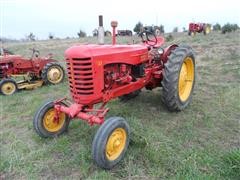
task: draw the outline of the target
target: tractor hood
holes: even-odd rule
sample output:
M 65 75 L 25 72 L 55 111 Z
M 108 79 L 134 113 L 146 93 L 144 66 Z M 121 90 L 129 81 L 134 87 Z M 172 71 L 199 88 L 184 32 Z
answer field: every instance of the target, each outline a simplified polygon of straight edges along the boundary
M 109 57 L 114 59 L 116 58 L 120 59 L 125 58 L 127 58 L 138 55 L 146 54 L 148 50 L 146 45 L 141 45 L 101 45 L 91 44 L 89 45 L 76 45 L 69 48 L 65 51 L 65 57 L 68 58 L 87 58 L 91 57 L 92 58 L 101 57 L 105 57 L 105 58 Z

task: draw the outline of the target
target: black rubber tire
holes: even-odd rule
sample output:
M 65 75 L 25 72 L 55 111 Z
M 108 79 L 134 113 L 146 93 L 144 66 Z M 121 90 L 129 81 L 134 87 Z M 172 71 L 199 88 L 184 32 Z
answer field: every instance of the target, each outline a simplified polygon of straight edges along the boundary
M 163 76 L 162 85 L 163 89 L 162 100 L 167 107 L 170 111 L 180 111 L 187 107 L 190 102 L 191 102 L 193 90 L 194 90 L 194 86 L 196 77 L 195 68 L 195 58 L 194 53 L 191 47 L 187 46 L 182 46 L 175 48 L 171 53 L 165 66 L 163 70 Z M 182 102 L 179 96 L 178 85 L 179 76 L 182 65 L 186 57 L 191 57 L 193 61 L 194 71 L 194 77 L 192 87 L 190 94 L 186 100 Z
M 8 78 L 4 79 L 3 78 L 0 82 L 0 93 L 4 95 L 11 95 L 18 91 L 18 89 L 16 81 L 12 79 Z M 11 83 L 15 86 L 15 90 L 10 94 L 7 94 L 2 91 L 2 88 L 5 83 Z
M 33 121 L 33 126 L 38 135 L 45 138 L 50 137 L 56 137 L 60 135 L 66 131 L 67 131 L 69 124 L 70 120 L 69 116 L 66 115 L 64 122 L 64 123 L 61 129 L 56 132 L 50 132 L 45 128 L 44 127 L 43 122 L 43 118 L 46 112 L 50 109 L 54 107 L 54 103 L 53 101 L 49 101 L 45 103 L 36 111 Z M 61 104 L 67 106 L 63 103 L 61 103 Z
M 92 145 L 92 157 L 96 164 L 100 167 L 104 169 L 110 169 L 112 168 L 123 159 L 124 156 L 128 147 L 130 138 L 130 129 L 128 124 L 123 117 L 112 117 L 108 119 L 100 126 L 100 127 L 94 137 L 94 139 Z M 110 161 L 106 156 L 106 146 L 108 139 L 112 133 L 116 128 L 123 128 L 125 131 L 127 135 L 126 137 L 127 137 L 125 146 L 121 153 L 118 157 L 117 159 Z
M 41 75 L 41 77 L 44 82 L 44 84 L 51 84 L 53 85 L 58 84 L 62 82 L 63 82 L 65 76 L 65 72 L 64 69 L 59 63 L 55 62 L 50 62 L 52 63 L 47 63 L 42 70 Z M 61 69 L 63 74 L 62 75 L 62 79 L 57 83 L 52 83 L 48 78 L 48 73 L 51 68 L 54 68 L 52 67 L 56 67 Z
M 137 90 L 135 91 L 130 93 L 119 97 L 120 101 L 123 101 L 124 102 L 134 98 L 138 96 L 141 92 L 141 90 Z

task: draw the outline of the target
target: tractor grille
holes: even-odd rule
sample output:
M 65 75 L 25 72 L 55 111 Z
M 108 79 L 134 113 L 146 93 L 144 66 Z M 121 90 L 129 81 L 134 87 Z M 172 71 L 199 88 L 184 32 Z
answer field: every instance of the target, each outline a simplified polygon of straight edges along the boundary
M 86 96 L 91 95 L 94 93 L 93 74 L 92 63 L 92 59 L 90 58 L 73 58 L 71 59 L 67 59 L 67 65 L 68 77 L 70 86 L 70 90 L 74 98 L 75 97 L 76 98 L 80 96 Z

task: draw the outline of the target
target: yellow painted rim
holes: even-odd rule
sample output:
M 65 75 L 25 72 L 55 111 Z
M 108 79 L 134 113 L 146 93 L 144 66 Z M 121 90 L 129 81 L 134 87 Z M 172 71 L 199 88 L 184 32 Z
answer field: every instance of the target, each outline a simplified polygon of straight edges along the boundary
M 205 29 L 206 34 L 209 34 L 211 30 L 210 27 L 206 27 L 206 31 Z
M 193 59 L 190 57 L 186 57 L 183 62 L 179 75 L 178 87 L 179 97 L 181 101 L 186 101 L 189 97 L 191 93 L 193 85 L 194 79 L 194 68 Z
M 66 116 L 65 113 L 61 112 L 59 115 L 59 119 L 58 120 L 54 120 L 55 113 L 55 109 L 53 108 L 52 108 L 48 110 L 45 114 L 43 118 L 43 125 L 46 130 L 50 132 L 56 132 L 60 130 L 63 126 L 65 121 Z
M 3 84 L 1 89 L 2 93 L 6 95 L 10 95 L 14 93 L 16 89 L 16 87 L 14 83 L 10 82 L 7 82 Z
M 63 71 L 60 67 L 56 66 L 51 67 L 48 71 L 47 76 L 47 77 L 50 82 L 54 84 L 56 84 L 60 82 L 61 82 L 61 81 L 63 77 Z
M 106 146 L 106 157 L 110 160 L 112 161 L 117 159 L 120 155 L 124 149 L 126 145 L 127 138 L 127 134 L 125 130 L 122 128 L 116 128 L 109 137 Z
M 191 32 L 191 36 L 195 36 L 197 34 L 195 32 Z

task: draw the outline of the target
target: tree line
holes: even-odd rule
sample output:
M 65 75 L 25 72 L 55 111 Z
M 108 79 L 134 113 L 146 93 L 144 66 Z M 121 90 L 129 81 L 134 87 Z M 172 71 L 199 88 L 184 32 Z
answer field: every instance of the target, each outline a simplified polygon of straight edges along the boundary
M 162 24 L 158 26 L 156 25 L 148 26 L 144 26 L 142 22 L 138 21 L 140 22 L 137 22 L 133 29 L 133 31 L 137 34 L 145 29 L 146 30 L 154 32 L 157 30 L 161 33 L 165 33 L 164 26 Z M 239 29 L 239 28 L 238 24 L 227 23 L 222 26 L 218 23 L 217 23 L 212 26 L 212 30 L 215 31 L 220 32 L 223 34 L 227 33 L 234 32 Z M 30 41 L 34 41 L 37 40 L 36 35 L 35 36 L 33 32 L 31 32 L 26 36 L 26 40 Z M 80 38 L 86 37 L 87 35 L 87 33 L 81 29 L 77 32 L 77 36 Z M 56 39 L 55 35 L 53 33 L 49 33 L 48 38 L 51 39 Z M 94 29 L 92 33 L 92 36 L 97 36 L 97 29 Z M 174 27 L 172 31 L 173 32 L 179 32 L 179 31 L 178 27 Z M 110 31 L 106 31 L 104 36 L 108 36 L 112 34 L 111 33 Z M 188 30 L 184 27 L 182 28 L 183 32 L 186 32 Z M 7 38 L 0 38 L 0 41 L 2 41 Z

